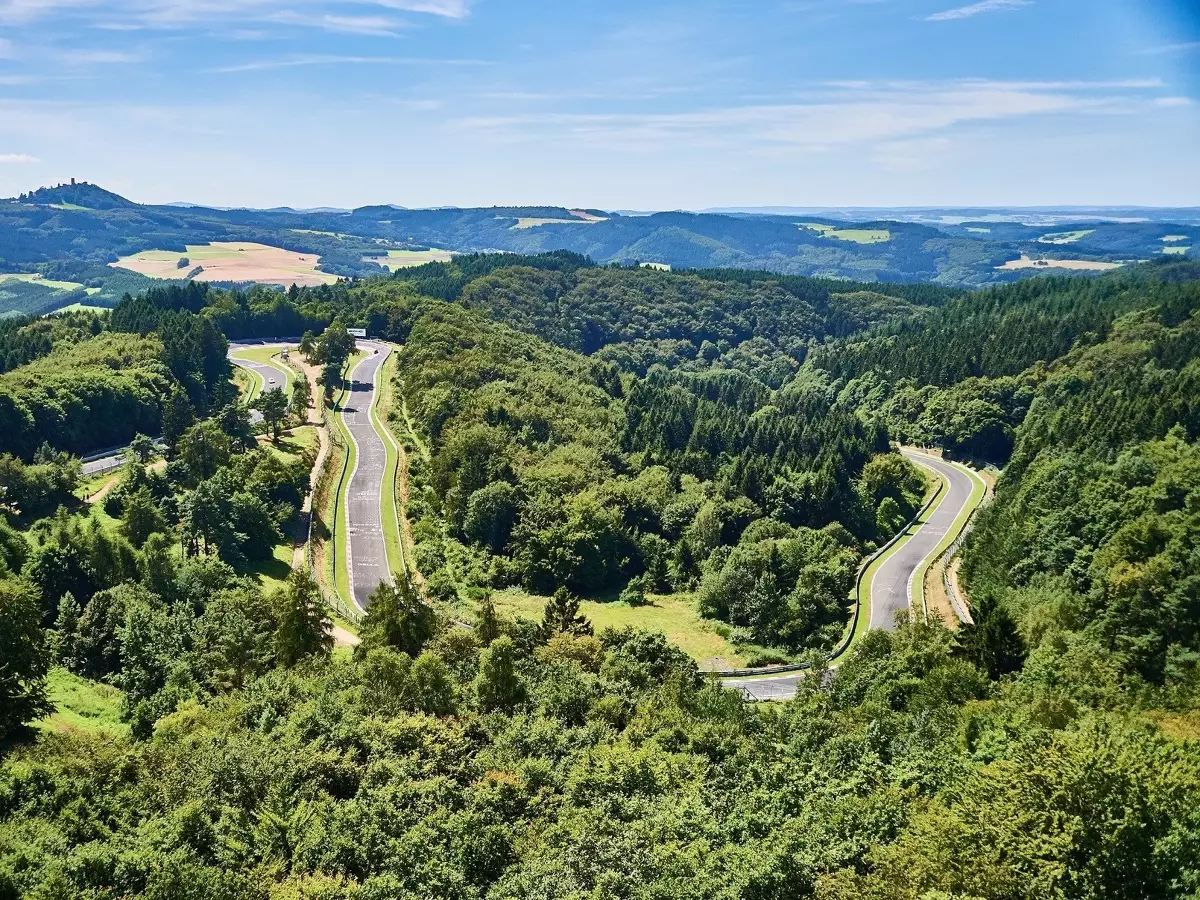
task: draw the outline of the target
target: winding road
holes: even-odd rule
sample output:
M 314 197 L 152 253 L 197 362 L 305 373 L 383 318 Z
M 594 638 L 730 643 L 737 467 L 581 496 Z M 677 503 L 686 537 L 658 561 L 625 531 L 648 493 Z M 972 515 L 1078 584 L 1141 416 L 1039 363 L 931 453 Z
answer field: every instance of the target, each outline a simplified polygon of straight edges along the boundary
M 232 364 L 252 372 L 261 379 L 264 391 L 278 389 L 286 392 L 291 376 L 287 369 L 280 364 L 262 362 L 235 355 L 239 351 L 254 348 L 283 348 L 291 345 L 284 343 L 254 343 L 252 344 L 230 344 L 228 358 Z M 250 417 L 252 425 L 262 421 L 262 414 L 256 410 L 251 410 Z
M 892 631 L 897 627 L 898 616 L 907 615 L 913 610 L 921 611 L 922 586 L 914 583 L 925 562 L 937 553 L 939 545 L 959 516 L 970 505 L 976 481 L 966 468 L 930 455 L 909 450 L 901 450 L 905 457 L 941 477 L 947 486 L 925 522 L 910 529 L 908 538 L 897 544 L 878 567 L 869 585 L 869 628 Z M 785 700 L 794 696 L 797 686 L 806 675 L 802 672 L 791 672 L 778 675 L 724 678 L 721 683 L 726 687 L 740 689 L 751 700 Z
M 382 581 L 393 582 L 387 559 L 382 507 L 387 469 L 387 451 L 384 441 L 372 421 L 371 411 L 378 387 L 378 374 L 390 351 L 388 345 L 359 339 L 358 347 L 369 354 L 355 365 L 349 376 L 350 386 L 339 413 L 356 448 L 355 464 L 349 478 L 345 506 L 346 562 L 353 601 L 361 610 L 366 608 L 369 596 Z

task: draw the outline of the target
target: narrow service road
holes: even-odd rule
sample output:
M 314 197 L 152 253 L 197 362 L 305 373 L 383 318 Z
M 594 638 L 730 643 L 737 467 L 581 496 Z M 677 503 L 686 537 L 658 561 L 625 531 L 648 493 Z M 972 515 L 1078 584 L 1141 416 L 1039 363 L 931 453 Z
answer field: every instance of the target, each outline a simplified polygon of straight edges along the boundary
M 379 372 L 390 351 L 388 345 L 360 339 L 356 344 L 369 355 L 356 364 L 349 376 L 351 384 L 340 413 L 356 449 L 356 460 L 346 488 L 346 562 L 353 601 L 361 610 L 366 608 L 369 596 L 381 582 L 393 580 L 388 564 L 382 517 L 382 502 L 387 464 L 385 441 L 372 424 L 370 411 L 376 395 Z

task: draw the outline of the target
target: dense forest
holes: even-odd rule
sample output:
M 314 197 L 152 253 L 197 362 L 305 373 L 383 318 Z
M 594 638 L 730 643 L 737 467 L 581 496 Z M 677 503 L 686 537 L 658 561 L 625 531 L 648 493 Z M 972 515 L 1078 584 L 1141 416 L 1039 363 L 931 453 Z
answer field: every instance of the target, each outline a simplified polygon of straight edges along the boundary
M 693 898 L 941 900 L 1200 896 L 1200 579 L 1195 548 L 1200 542 L 1200 269 L 1185 261 L 1146 266 L 1097 278 L 1041 279 L 980 292 L 717 272 L 674 273 L 601 266 L 561 252 L 543 257 L 470 256 L 373 280 L 285 292 L 176 286 L 126 298 L 108 315 L 71 314 L 0 329 L 0 447 L 0 650 L 10 665 L 0 672 L 0 897 L 408 898 Z M 332 650 L 321 594 L 303 567 L 266 592 L 241 574 L 293 525 L 312 459 L 285 457 L 253 433 L 228 381 L 227 338 L 321 331 L 334 321 L 398 343 L 393 428 L 410 451 L 408 513 L 421 575 L 375 591 L 355 651 Z M 976 623 L 953 631 L 934 621 L 867 633 L 828 670 L 821 655 L 846 628 L 847 592 L 859 561 L 918 507 L 926 485 L 888 440 L 926 443 L 1003 470 L 965 546 L 962 573 Z M 756 704 L 703 678 L 694 661 L 655 632 L 597 628 L 579 611 L 580 596 L 635 605 L 670 592 L 762 648 L 802 654 L 817 667 L 788 704 Z M 133 427 L 167 438 L 165 465 L 141 439 L 97 529 L 76 498 L 79 453 L 94 429 Z M 30 728 L 47 710 L 47 679 L 57 691 L 111 690 L 103 727 Z M 512 585 L 552 596 L 540 623 L 498 614 L 489 593 Z

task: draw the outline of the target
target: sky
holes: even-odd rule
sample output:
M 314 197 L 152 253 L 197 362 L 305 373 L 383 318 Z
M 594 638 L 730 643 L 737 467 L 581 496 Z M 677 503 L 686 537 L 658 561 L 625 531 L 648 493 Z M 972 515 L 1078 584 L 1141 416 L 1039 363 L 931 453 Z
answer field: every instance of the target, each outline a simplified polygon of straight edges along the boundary
M 412 207 L 552 204 L 607 209 L 695 209 L 751 206 L 1200 205 L 1200 0 L 428 0 L 0 0 L 0 197 L 78 177 L 147 204 L 180 201 L 227 206 L 351 206 L 391 203 Z

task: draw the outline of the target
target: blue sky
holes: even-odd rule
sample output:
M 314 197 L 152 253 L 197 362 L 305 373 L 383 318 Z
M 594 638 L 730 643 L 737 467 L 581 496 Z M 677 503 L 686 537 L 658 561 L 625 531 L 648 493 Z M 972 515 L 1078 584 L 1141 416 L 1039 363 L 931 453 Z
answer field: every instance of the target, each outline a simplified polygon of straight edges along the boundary
M 0 196 L 77 176 L 144 202 L 193 201 L 217 205 L 292 206 L 550 204 L 645 209 L 762 205 L 1027 205 L 1084 204 L 1200 205 L 1200 0 L 640 0 L 0 0 Z

